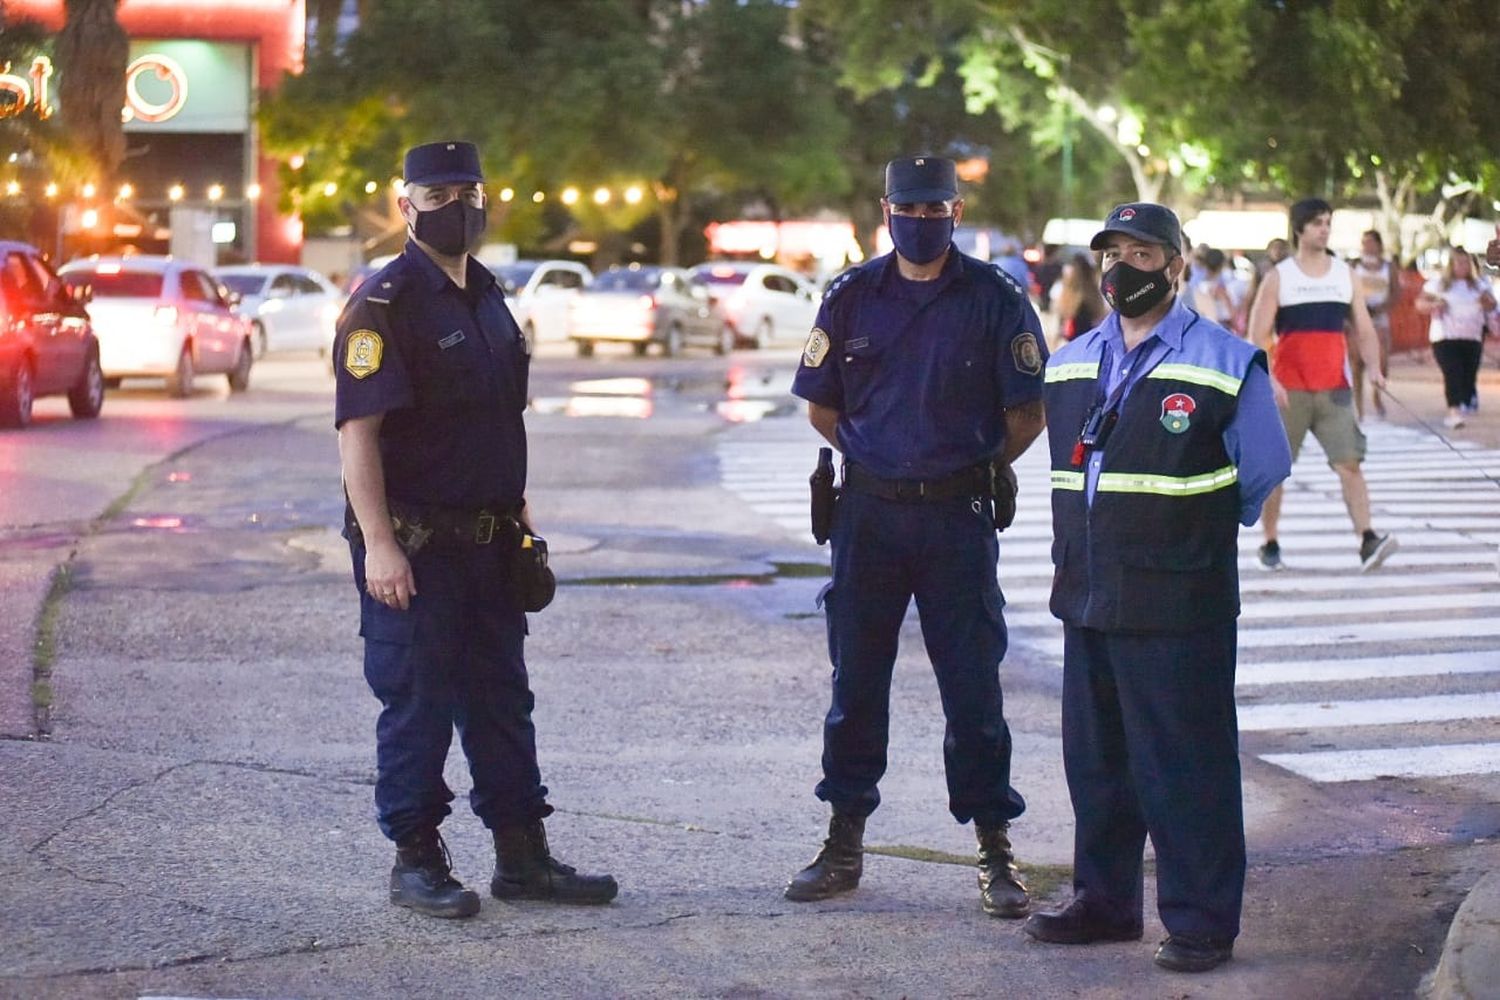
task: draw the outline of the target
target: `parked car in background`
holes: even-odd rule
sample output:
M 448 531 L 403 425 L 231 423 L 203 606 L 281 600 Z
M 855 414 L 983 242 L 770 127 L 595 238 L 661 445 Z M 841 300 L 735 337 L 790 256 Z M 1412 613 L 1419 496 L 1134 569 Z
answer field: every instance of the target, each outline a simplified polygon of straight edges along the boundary
M 322 355 L 331 350 L 337 318 L 342 306 L 343 294 L 320 273 L 303 267 L 257 263 L 215 268 L 211 273 L 239 298 L 235 310 L 251 322 L 251 341 L 255 357 L 259 358 L 273 350 L 317 350 Z
M 567 331 L 581 357 L 592 356 L 597 341 L 630 342 L 638 356 L 646 353 L 651 343 L 660 343 L 663 355 L 676 356 L 689 344 L 702 344 L 724 354 L 732 347 L 733 334 L 704 286 L 681 268 L 634 264 L 612 268 L 596 277 L 590 287 L 581 291 L 569 306 Z
M 794 272 L 772 264 L 736 262 L 710 262 L 696 266 L 692 272 L 696 279 L 706 285 L 732 328 L 737 343 L 758 348 L 772 345 L 780 341 L 802 345 L 813 327 L 819 304 L 817 289 L 811 282 Z
M 253 360 L 249 321 L 234 312 L 219 285 L 206 270 L 170 257 L 144 256 L 94 257 L 72 261 L 58 272 L 68 286 L 85 288 L 106 384 L 116 386 L 125 377 L 164 377 L 169 395 L 182 398 L 193 393 L 196 375 L 224 373 L 233 392 L 247 389 Z
M 30 425 L 34 400 L 43 395 L 66 394 L 74 417 L 95 418 L 101 411 L 105 389 L 98 344 L 80 295 L 76 297 L 42 259 L 38 250 L 26 243 L 0 241 L 0 427 L 23 428 Z
M 593 274 L 585 265 L 565 260 L 519 260 L 508 264 L 489 265 L 504 291 L 509 307 L 516 322 L 530 342 L 560 342 L 567 339 L 568 307 L 580 292 L 593 282 Z

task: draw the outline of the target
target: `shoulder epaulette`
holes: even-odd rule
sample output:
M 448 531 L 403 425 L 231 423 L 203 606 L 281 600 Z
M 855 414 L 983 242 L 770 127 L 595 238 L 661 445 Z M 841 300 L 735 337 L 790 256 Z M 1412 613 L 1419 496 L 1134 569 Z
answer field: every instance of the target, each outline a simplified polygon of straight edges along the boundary
M 850 287 L 862 272 L 862 266 L 855 266 L 847 269 L 838 275 L 832 280 L 824 291 L 823 298 L 825 302 L 830 302 L 843 291 Z
M 399 256 L 364 281 L 347 300 L 339 318 L 339 323 L 366 303 L 380 312 L 387 310 L 401 291 L 406 281 L 404 259 Z

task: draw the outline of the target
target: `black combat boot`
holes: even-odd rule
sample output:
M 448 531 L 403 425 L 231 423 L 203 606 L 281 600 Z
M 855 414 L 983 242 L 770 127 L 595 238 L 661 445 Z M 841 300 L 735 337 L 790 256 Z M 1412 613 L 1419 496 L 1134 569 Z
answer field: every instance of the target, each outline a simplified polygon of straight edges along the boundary
M 992 916 L 1010 919 L 1025 917 L 1029 903 L 1029 894 L 1016 867 L 1008 834 L 1008 823 L 986 828 L 976 823 L 976 833 L 978 844 L 978 881 L 984 911 Z
M 435 827 L 417 831 L 402 838 L 397 844 L 397 859 L 390 876 L 390 901 L 396 905 L 410 908 L 430 916 L 445 918 L 463 918 L 475 915 L 480 910 L 480 902 L 476 893 L 465 887 L 451 875 L 451 860 L 445 845 Z
M 610 902 L 617 895 L 618 885 L 611 875 L 581 875 L 572 867 L 560 863 L 550 855 L 543 823 L 539 820 L 529 824 L 502 827 L 493 831 L 497 863 L 490 890 L 494 897 L 507 900 L 538 900 L 576 904 L 602 904 Z
M 863 837 L 865 818 L 853 816 L 834 811 L 830 819 L 829 832 L 822 849 L 812 863 L 794 876 L 785 889 L 784 895 L 786 899 L 800 902 L 821 900 L 854 890 L 862 877 Z

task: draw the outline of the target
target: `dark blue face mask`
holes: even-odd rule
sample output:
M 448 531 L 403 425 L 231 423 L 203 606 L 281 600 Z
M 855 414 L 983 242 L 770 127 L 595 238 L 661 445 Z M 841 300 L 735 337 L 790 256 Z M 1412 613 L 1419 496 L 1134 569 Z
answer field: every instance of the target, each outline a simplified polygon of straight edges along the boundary
M 896 251 L 901 257 L 914 264 L 928 264 L 942 257 L 951 244 L 955 221 L 954 217 L 917 217 L 891 214 L 889 218 L 890 235 Z

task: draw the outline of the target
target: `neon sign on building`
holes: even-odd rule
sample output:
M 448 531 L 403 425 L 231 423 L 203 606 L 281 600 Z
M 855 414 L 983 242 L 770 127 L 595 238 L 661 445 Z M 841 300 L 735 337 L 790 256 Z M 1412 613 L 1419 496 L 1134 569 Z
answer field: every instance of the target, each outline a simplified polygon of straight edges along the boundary
M 159 53 L 148 53 L 133 60 L 128 66 L 125 79 L 126 103 L 121 112 L 122 122 L 160 123 L 170 120 L 182 111 L 188 96 L 188 77 L 182 66 L 172 58 Z M 0 118 L 16 117 L 30 109 L 42 120 L 50 118 L 54 111 L 49 95 L 49 84 L 54 71 L 50 59 L 45 56 L 36 56 L 26 76 L 11 73 L 11 64 L 5 63 L 0 74 Z M 163 100 L 153 101 L 141 92 L 141 77 L 149 74 L 166 86 L 167 93 Z

